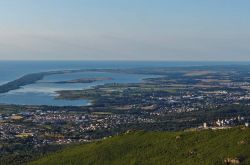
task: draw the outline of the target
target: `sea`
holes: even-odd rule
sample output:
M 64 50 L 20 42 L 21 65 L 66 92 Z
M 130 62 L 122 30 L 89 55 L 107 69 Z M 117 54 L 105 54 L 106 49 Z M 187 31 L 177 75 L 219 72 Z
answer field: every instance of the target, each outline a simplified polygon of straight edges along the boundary
M 99 72 L 88 71 L 86 72 L 69 73 L 61 74 L 57 74 L 46 76 L 41 80 L 37 81 L 36 83 L 23 86 L 19 89 L 0 94 L 0 104 L 29 105 L 39 105 L 62 106 L 86 106 L 92 103 L 88 100 L 81 99 L 77 100 L 72 100 L 56 99 L 56 91 L 63 90 L 82 90 L 92 88 L 98 85 L 101 85 L 109 83 L 137 83 L 141 82 L 146 78 L 153 78 L 160 75 L 114 73 L 98 71 Z M 26 74 L 43 72 L 48 71 L 68 70 L 89 69 L 119 69 L 142 68 L 173 67 L 205 66 L 221 65 L 244 64 L 250 64 L 245 62 L 201 62 L 197 61 L 193 62 L 169 61 L 0 61 L 0 85 L 1 85 L 19 78 Z M 79 79 L 81 78 L 113 78 L 109 80 L 98 81 L 90 83 L 57 83 L 55 82 Z

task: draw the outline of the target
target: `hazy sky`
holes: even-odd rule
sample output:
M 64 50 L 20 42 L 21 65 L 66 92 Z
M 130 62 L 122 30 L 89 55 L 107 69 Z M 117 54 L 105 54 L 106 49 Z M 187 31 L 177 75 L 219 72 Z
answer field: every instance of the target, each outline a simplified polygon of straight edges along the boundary
M 187 60 L 223 60 L 227 61 L 234 60 L 250 60 L 250 0 L 0 0 L 0 60 L 79 60 Z

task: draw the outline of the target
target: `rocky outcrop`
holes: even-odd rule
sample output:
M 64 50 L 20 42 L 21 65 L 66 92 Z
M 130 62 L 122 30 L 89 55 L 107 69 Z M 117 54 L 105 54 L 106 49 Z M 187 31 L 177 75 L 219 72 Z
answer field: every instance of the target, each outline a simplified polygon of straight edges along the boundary
M 227 165 L 236 164 L 240 164 L 241 162 L 242 161 L 238 158 L 226 158 L 225 160 L 224 158 L 224 163 L 229 164 Z

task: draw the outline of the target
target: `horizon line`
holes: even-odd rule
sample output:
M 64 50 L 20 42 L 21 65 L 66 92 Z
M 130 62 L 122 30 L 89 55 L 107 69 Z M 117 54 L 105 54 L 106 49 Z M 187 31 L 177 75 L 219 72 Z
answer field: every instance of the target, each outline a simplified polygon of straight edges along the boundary
M 26 60 L 18 59 L 0 59 L 0 61 L 18 61 L 22 62 L 26 61 L 43 62 L 41 61 L 47 62 L 45 61 L 61 62 L 65 62 L 69 61 L 74 62 L 85 62 L 83 61 L 92 62 L 233 62 L 238 63 L 238 62 L 242 63 L 246 63 L 250 62 L 250 60 L 217 60 L 127 60 L 116 60 L 118 59 L 110 60 L 102 60 L 104 59 L 99 60 L 95 60 L 85 59 L 87 60 L 81 59 L 70 60 L 64 59 L 66 60 L 49 59 L 24 59 Z

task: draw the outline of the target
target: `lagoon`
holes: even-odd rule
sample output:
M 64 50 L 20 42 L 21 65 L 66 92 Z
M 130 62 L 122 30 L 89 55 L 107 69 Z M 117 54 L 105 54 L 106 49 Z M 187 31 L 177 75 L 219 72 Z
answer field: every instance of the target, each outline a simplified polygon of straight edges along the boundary
M 127 73 L 116 73 L 96 71 L 87 71 L 83 72 L 56 74 L 46 76 L 41 80 L 36 82 L 36 83 L 23 86 L 19 89 L 0 94 L 0 104 L 10 104 L 33 105 L 41 105 L 64 106 L 82 106 L 90 104 L 88 100 L 61 100 L 55 99 L 56 94 L 55 91 L 62 90 L 75 90 L 91 88 L 98 85 L 102 85 L 108 83 L 138 83 L 142 81 L 146 78 L 152 78 L 159 75 L 125 74 Z M 35 73 L 52 71 L 90 69 L 118 69 L 141 68 L 173 67 L 205 66 L 218 65 L 244 64 L 248 64 L 250 63 L 234 62 L 236 63 L 228 62 L 168 62 L 164 61 L 162 62 L 156 61 L 152 62 L 148 61 L 0 61 L 0 85 L 7 83 L 28 74 Z M 81 78 L 112 78 L 106 80 L 87 83 L 55 83 L 59 81 L 67 81 Z

